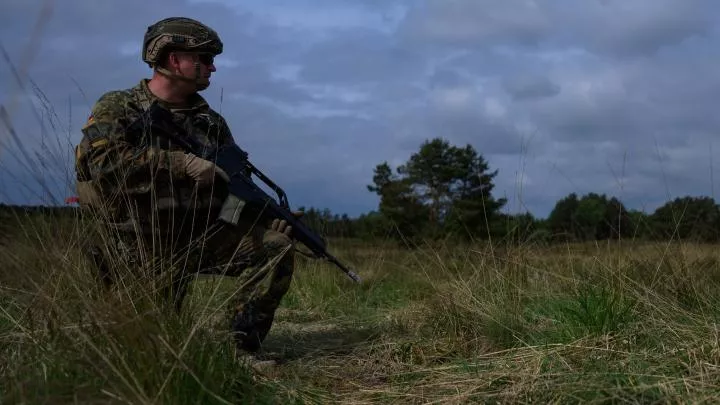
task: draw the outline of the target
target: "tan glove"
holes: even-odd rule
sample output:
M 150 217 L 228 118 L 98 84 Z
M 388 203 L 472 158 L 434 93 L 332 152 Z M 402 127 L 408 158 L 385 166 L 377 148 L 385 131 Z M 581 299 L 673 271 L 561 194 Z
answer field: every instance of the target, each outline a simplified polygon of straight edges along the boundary
M 230 180 L 229 176 L 221 169 L 213 163 L 190 153 L 185 153 L 184 160 L 185 170 L 187 174 L 195 180 L 199 187 L 207 186 L 212 184 L 216 173 L 227 182 Z
M 292 230 L 292 226 L 289 225 L 286 220 L 282 220 L 275 218 L 270 225 L 270 229 L 284 234 L 289 237 L 291 237 Z M 296 218 L 301 218 L 305 213 L 301 211 L 296 211 L 292 213 Z

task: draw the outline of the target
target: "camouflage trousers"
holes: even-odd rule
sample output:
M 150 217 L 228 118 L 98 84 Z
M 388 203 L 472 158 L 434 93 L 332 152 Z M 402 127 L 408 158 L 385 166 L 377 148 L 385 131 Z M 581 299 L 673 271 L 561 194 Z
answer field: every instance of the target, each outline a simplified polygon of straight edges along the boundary
M 206 227 L 173 215 L 172 219 L 159 219 L 156 226 L 135 232 L 125 231 L 106 232 L 110 236 L 103 245 L 104 252 L 94 254 L 99 271 L 99 276 L 106 288 L 130 284 L 118 279 L 123 275 L 129 275 L 137 280 L 137 275 L 144 275 L 140 279 L 148 280 L 148 276 L 159 281 L 159 296 L 179 312 L 188 291 L 188 284 L 197 274 L 208 274 L 234 277 L 237 281 L 233 296 L 228 305 L 231 330 L 240 349 L 248 351 L 257 351 L 270 329 L 281 300 L 288 290 L 294 270 L 294 251 L 293 242 L 289 237 L 262 224 L 245 221 L 236 226 L 219 223 Z M 147 281 L 141 281 L 143 290 L 147 287 Z M 108 258 L 122 258 L 121 261 L 103 259 Z

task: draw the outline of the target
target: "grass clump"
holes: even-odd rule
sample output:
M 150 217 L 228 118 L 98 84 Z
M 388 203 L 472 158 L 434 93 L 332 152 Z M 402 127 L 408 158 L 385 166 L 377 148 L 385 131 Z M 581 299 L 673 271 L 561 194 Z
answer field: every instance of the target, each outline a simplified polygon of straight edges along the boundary
M 720 272 L 717 250 L 707 245 L 627 242 L 601 245 L 523 246 L 498 249 L 488 244 L 435 246 L 411 250 L 352 241 L 332 241 L 335 254 L 358 270 L 364 283 L 356 286 L 329 263 L 300 258 L 292 284 L 263 348 L 281 361 L 272 375 L 260 375 L 236 361 L 224 316 L 226 303 L 236 287 L 232 278 L 200 277 L 194 281 L 186 305 L 180 313 L 158 303 L 152 283 L 144 281 L 111 294 L 99 287 L 89 260 L 81 254 L 81 236 L 86 233 L 77 219 L 60 220 L 37 217 L 19 219 L 18 231 L 0 246 L 0 259 L 5 270 L 0 276 L 0 387 L 3 403 L 433 403 L 655 403 L 716 402 L 720 397 L 720 305 Z
M 135 284 L 132 290 L 111 292 L 102 289 L 91 262 L 81 249 L 80 238 L 67 238 L 68 234 L 82 235 L 80 223 L 57 222 L 51 219 L 33 218 L 35 232 L 18 232 L 10 241 L 0 246 L 0 255 L 4 271 L 0 279 L 0 360 L 0 403 L 171 403 L 176 404 L 295 403 L 300 398 L 279 385 L 258 377 L 237 359 L 233 343 L 226 331 L 218 328 L 219 322 L 206 314 L 223 310 L 205 305 L 205 313 L 190 305 L 186 311 L 178 313 L 158 300 L 150 299 L 156 292 L 141 288 L 143 283 Z

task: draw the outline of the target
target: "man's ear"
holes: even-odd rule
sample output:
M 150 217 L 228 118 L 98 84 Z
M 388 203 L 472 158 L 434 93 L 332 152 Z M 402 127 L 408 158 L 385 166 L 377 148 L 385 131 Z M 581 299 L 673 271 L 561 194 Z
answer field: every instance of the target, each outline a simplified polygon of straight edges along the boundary
M 169 69 L 170 65 L 170 54 L 173 52 L 165 50 L 159 55 L 158 60 L 155 66 L 161 68 Z
M 166 68 L 171 69 L 169 70 L 174 71 L 174 68 L 178 67 L 179 63 L 179 56 L 177 52 L 171 51 L 170 53 L 169 51 L 166 60 Z
M 171 51 L 166 51 L 164 55 L 159 59 L 158 67 L 164 68 L 172 72 L 176 71 L 179 65 L 180 61 L 179 55 L 177 52 L 170 50 Z

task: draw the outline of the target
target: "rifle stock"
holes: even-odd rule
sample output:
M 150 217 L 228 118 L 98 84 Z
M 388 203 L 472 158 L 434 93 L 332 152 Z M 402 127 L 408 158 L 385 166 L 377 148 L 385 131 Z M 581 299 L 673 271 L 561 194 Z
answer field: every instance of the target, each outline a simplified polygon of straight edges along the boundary
M 149 120 L 140 118 L 138 124 L 145 127 L 149 125 L 153 135 L 159 135 L 166 136 L 187 151 L 212 162 L 227 173 L 230 178 L 228 185 L 230 197 L 242 200 L 247 204 L 258 208 L 264 213 L 263 217 L 284 220 L 292 227 L 292 237 L 313 252 L 315 258 L 322 258 L 334 264 L 354 281 L 360 284 L 361 278 L 327 251 L 325 240 L 291 212 L 287 197 L 284 191 L 249 161 L 247 153 L 234 144 L 220 146 L 216 149 L 209 149 L 189 136 L 181 136 L 187 135 L 185 129 L 174 124 L 172 113 L 154 102 L 148 110 Z M 251 180 L 253 174 L 277 194 L 277 201 Z

